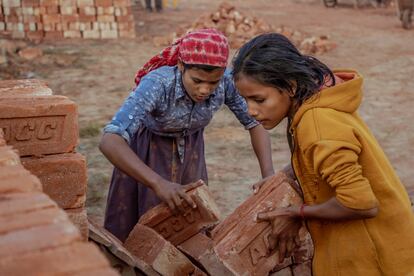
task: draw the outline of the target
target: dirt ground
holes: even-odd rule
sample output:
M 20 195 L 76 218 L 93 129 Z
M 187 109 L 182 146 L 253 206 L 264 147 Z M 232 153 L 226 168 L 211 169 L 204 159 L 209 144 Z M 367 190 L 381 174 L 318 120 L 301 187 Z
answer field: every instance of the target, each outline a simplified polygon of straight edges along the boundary
M 396 16 L 395 7 L 354 9 L 352 0 L 340 0 L 337 8 L 329 9 L 324 7 L 322 1 L 312 0 L 240 0 L 227 2 L 235 4 L 238 10 L 264 19 L 275 26 L 285 25 L 311 35 L 327 35 L 338 44 L 338 48 L 317 57 L 333 68 L 356 68 L 365 78 L 365 93 L 361 114 L 380 142 L 404 184 L 414 193 L 414 125 L 412 121 L 414 117 L 414 31 L 403 30 Z M 46 80 L 55 94 L 68 96 L 78 104 L 81 140 L 78 151 L 87 156 L 89 180 L 87 206 L 89 215 L 101 219 L 104 211 L 106 197 L 112 168 L 97 148 L 100 137 L 100 129 L 115 113 L 133 86 L 134 73 L 146 60 L 162 49 L 152 44 L 152 36 L 167 34 L 183 24 L 190 23 L 203 13 L 215 11 L 221 0 L 180 0 L 178 10 L 165 9 L 163 13 L 146 13 L 139 4 L 135 8 L 137 39 L 98 41 L 71 40 L 55 43 L 43 43 L 39 45 L 44 51 L 45 55 L 35 60 L 18 78 L 33 77 Z M 227 215 L 251 193 L 250 186 L 259 179 L 260 174 L 258 165 L 250 144 L 249 136 L 227 108 L 223 108 L 208 127 L 205 134 L 210 187 L 223 213 Z M 279 170 L 288 162 L 290 156 L 284 134 L 284 125 L 271 131 L 274 167 Z

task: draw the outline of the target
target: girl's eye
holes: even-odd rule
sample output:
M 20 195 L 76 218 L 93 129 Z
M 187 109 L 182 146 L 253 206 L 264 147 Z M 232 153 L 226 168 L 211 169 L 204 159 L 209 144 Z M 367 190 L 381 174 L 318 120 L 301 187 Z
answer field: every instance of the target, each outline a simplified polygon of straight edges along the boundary
M 264 99 L 255 99 L 253 100 L 257 103 L 263 103 L 264 101 Z
M 197 79 L 193 79 L 193 82 L 197 84 L 201 83 L 201 81 Z

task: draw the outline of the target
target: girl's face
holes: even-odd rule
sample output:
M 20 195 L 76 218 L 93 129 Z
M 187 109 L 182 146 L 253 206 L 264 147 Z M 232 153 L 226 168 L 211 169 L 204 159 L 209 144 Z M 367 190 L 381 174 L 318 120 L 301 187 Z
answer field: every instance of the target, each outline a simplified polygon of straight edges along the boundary
M 182 73 L 182 79 L 184 87 L 191 99 L 195 102 L 201 102 L 207 99 L 214 91 L 217 88 L 225 70 L 224 68 L 219 68 L 212 71 L 206 71 L 201 69 L 193 68 L 184 70 L 184 67 L 181 62 L 177 65 Z
M 247 101 L 249 114 L 262 124 L 264 128 L 268 130 L 273 128 L 279 124 L 284 118 L 288 116 L 292 109 L 293 101 L 287 92 L 283 92 L 276 88 L 270 86 L 266 86 L 260 83 L 253 78 L 247 76 L 242 73 L 241 72 L 235 84 L 240 93 L 245 99 Z

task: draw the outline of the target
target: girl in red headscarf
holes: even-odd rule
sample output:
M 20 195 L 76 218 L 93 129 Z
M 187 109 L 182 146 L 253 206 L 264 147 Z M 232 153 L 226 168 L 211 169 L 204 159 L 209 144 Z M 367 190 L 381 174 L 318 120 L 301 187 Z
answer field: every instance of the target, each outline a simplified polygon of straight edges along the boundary
M 184 190 L 196 185 L 200 179 L 207 183 L 207 175 L 204 148 L 203 132 L 213 115 L 225 103 L 250 133 L 253 147 L 259 161 L 263 178 L 274 173 L 270 152 L 270 140 L 267 133 L 259 123 L 248 115 L 246 103 L 236 90 L 230 73 L 225 70 L 229 53 L 227 38 L 215 29 L 202 29 L 188 34 L 153 58 L 138 71 L 135 79 L 137 87 L 130 95 L 105 129 L 99 148 L 115 167 L 110 186 L 105 217 L 105 227 L 123 242 L 144 212 L 163 201 L 174 211 L 183 210 L 183 200 L 195 208 L 195 204 Z

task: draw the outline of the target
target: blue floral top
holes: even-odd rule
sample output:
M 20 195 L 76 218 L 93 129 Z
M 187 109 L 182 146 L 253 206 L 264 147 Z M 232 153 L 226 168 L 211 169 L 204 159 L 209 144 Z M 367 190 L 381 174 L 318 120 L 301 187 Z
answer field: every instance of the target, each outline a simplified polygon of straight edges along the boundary
M 117 134 L 121 136 L 129 143 L 140 127 L 144 126 L 148 128 L 153 132 L 164 136 L 179 137 L 183 137 L 196 130 L 204 128 L 210 121 L 214 113 L 225 103 L 247 129 L 252 128 L 259 124 L 258 122 L 248 115 L 246 102 L 239 94 L 234 85 L 231 74 L 227 69 L 217 88 L 205 101 L 197 103 L 193 102 L 186 92 L 182 83 L 181 73 L 177 66 L 170 67 L 165 66 L 152 71 L 143 78 L 138 86 L 129 96 L 108 125 L 104 128 L 104 132 Z M 182 145 L 178 152 L 183 151 Z

